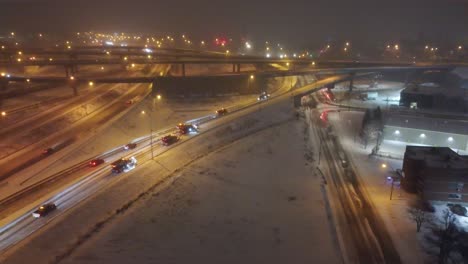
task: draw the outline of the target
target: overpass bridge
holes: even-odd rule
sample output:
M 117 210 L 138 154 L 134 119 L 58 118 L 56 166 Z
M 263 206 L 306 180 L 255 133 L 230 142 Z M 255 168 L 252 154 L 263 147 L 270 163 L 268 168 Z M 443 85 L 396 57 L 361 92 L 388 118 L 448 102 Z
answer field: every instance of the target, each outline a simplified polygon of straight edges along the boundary
M 74 95 L 78 94 L 77 86 L 81 85 L 114 83 L 151 83 L 156 85 L 175 86 L 174 90 L 181 91 L 178 87 L 182 87 L 187 90 L 194 89 L 198 86 L 213 86 L 222 89 L 224 81 L 236 83 L 245 87 L 253 87 L 260 86 L 264 80 L 274 77 L 282 77 L 303 75 L 310 74 L 328 74 L 348 76 L 346 80 L 350 82 L 349 90 L 352 90 L 354 78 L 371 73 L 375 74 L 402 71 L 406 71 L 407 75 L 405 79 L 409 80 L 412 75 L 424 72 L 430 70 L 443 70 L 447 71 L 451 70 L 454 66 L 448 65 L 435 65 L 431 66 L 409 66 L 357 67 L 333 68 L 323 68 L 292 70 L 277 70 L 253 71 L 237 73 L 197 76 L 165 76 L 133 77 L 82 78 L 72 77 L 32 77 L 13 75 L 0 76 L 0 97 L 7 87 L 9 83 L 50 83 L 68 86 L 72 88 Z M 253 92 L 257 89 L 249 89 Z

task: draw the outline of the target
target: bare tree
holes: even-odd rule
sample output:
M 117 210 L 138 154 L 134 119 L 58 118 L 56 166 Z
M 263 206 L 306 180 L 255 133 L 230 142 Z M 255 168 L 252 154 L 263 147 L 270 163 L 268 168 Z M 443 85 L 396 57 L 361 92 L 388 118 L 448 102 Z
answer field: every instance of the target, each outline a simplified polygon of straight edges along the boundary
M 415 221 L 417 229 L 417 233 L 418 231 L 419 233 L 422 226 L 424 223 L 429 221 L 432 219 L 431 215 L 428 214 L 424 211 L 418 208 L 411 208 L 409 211 L 411 218 L 411 219 Z
M 438 263 L 443 264 L 448 263 L 451 254 L 457 247 L 459 233 L 457 229 L 455 224 L 456 218 L 454 214 L 447 208 L 444 212 L 442 224 L 439 229 L 435 231 L 438 238 L 439 238 L 438 242 L 439 250 Z

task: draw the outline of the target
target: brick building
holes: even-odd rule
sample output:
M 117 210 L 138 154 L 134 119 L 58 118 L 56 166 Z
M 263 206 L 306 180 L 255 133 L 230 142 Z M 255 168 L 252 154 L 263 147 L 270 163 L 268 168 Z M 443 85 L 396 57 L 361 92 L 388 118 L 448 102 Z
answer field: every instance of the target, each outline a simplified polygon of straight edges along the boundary
M 463 156 L 446 147 L 407 146 L 404 157 L 403 166 L 403 172 L 404 176 L 401 182 L 404 189 L 410 192 L 416 193 L 424 200 L 455 202 L 468 202 L 468 156 Z

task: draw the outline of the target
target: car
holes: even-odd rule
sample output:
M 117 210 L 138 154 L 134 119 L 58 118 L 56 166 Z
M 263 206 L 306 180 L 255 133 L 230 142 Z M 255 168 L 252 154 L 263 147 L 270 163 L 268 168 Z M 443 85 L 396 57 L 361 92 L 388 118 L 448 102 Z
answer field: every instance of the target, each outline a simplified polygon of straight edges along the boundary
M 262 101 L 267 100 L 270 96 L 271 95 L 266 92 L 262 92 L 257 98 L 257 101 Z
M 126 102 L 127 105 L 131 105 L 135 102 L 133 100 L 129 100 L 127 101 Z
M 35 211 L 32 214 L 33 217 L 38 218 L 43 217 L 55 210 L 58 207 L 53 203 L 47 203 L 43 205 L 42 205 Z
M 52 148 L 47 148 L 42 151 L 42 155 L 48 156 L 49 155 L 50 155 L 56 151 Z
M 118 174 L 123 172 L 127 172 L 135 168 L 137 163 L 137 161 L 135 157 L 130 157 L 132 158 L 122 158 L 116 161 L 111 164 L 112 172 L 113 173 Z
M 179 123 L 177 126 L 178 129 L 180 134 L 185 134 L 194 133 L 198 132 L 198 127 L 196 125 L 192 124 L 185 124 Z
M 168 135 L 161 138 L 161 140 L 162 144 L 166 146 L 168 146 L 179 141 L 180 138 L 178 136 L 174 135 Z
M 224 108 L 222 108 L 216 111 L 216 115 L 219 116 L 226 115 L 228 112 L 228 110 Z
M 124 147 L 125 150 L 135 149 L 137 146 L 137 144 L 135 143 L 128 143 L 130 144 L 126 144 Z
M 89 162 L 89 166 L 94 167 L 98 166 L 99 165 L 104 163 L 105 161 L 103 159 L 97 158 L 95 159 L 94 159 Z

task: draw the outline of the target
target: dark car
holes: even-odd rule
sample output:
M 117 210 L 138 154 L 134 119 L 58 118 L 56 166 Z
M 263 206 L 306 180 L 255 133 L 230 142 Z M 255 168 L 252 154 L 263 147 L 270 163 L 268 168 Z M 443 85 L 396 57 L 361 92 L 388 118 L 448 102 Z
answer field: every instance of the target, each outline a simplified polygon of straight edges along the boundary
M 166 146 L 168 146 L 179 141 L 179 137 L 175 135 L 168 135 L 161 138 L 161 140 L 162 144 Z
M 128 145 L 127 143 L 124 147 L 125 150 L 134 149 L 138 146 L 137 145 L 136 143 L 129 143 Z
M 177 125 L 177 129 L 178 128 L 180 134 L 185 134 L 194 133 L 198 132 L 198 129 L 196 125 L 188 124 L 183 124 L 181 123 Z
M 228 112 L 228 110 L 224 108 L 222 108 L 216 111 L 216 115 L 219 116 L 226 115 Z
M 262 101 L 267 100 L 270 96 L 271 95 L 265 92 L 263 92 L 257 97 L 257 101 Z
M 47 148 L 42 151 L 42 155 L 46 155 L 44 156 L 51 155 L 53 153 L 54 153 L 55 150 L 52 148 Z
M 57 208 L 55 204 L 53 203 L 48 203 L 41 206 L 35 211 L 32 213 L 33 217 L 37 218 L 45 216 L 56 209 Z
M 116 161 L 111 164 L 112 172 L 118 174 L 123 172 L 127 172 L 135 168 L 137 163 L 137 160 L 133 157 L 129 158 L 122 158 Z
M 89 166 L 94 167 L 98 166 L 99 165 L 104 163 L 105 161 L 103 159 L 97 158 L 98 159 L 94 159 L 89 162 Z

